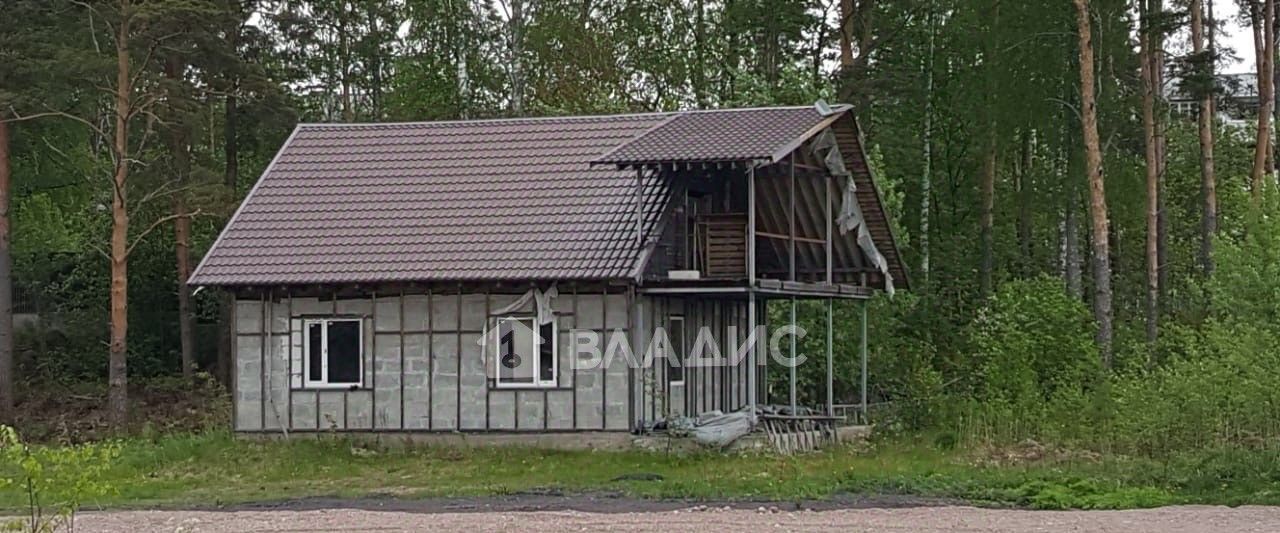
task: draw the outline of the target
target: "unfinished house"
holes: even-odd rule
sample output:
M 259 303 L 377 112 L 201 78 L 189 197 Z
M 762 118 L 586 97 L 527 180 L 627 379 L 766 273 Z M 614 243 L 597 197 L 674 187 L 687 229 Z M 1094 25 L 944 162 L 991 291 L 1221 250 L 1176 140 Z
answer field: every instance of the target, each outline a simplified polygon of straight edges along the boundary
M 328 432 L 475 433 L 522 435 L 573 433 L 620 439 L 664 417 L 736 410 L 768 401 L 764 385 L 768 340 L 759 339 L 732 358 L 755 325 L 765 324 L 764 303 L 776 299 L 866 300 L 874 291 L 905 287 L 907 279 L 865 156 L 858 126 L 848 106 L 813 106 L 543 118 L 371 124 L 304 124 L 297 127 L 192 275 L 190 284 L 227 290 L 235 296 L 234 430 L 244 433 Z M 711 341 L 726 355 L 707 364 L 689 365 Z M 830 383 L 830 329 L 826 357 L 812 353 L 808 364 L 827 364 Z M 635 364 L 652 345 L 662 353 L 650 364 Z M 829 385 L 826 406 L 811 406 L 834 415 Z M 666 342 L 651 342 L 660 327 Z

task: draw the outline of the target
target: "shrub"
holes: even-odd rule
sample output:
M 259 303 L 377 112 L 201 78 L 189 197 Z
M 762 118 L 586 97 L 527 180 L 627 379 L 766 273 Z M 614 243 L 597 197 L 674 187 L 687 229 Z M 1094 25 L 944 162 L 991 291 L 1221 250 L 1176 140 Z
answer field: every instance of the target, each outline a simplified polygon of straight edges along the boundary
M 1094 327 L 1089 311 L 1083 304 L 1064 293 L 1056 279 L 1040 278 L 1004 284 L 965 332 L 973 349 L 979 396 L 983 400 L 1013 403 L 1041 403 L 1062 390 L 1075 391 L 1095 382 L 1100 370 L 1099 354 L 1093 339 Z
M 27 516 L 6 524 L 7 528 L 36 533 L 52 532 L 62 528 L 73 531 L 75 514 L 85 500 L 103 496 L 114 490 L 104 479 L 104 474 L 121 452 L 119 442 L 50 447 L 32 446 L 23 442 L 12 427 L 0 425 L 0 471 L 4 474 L 0 479 L 0 489 L 17 491 L 25 495 Z

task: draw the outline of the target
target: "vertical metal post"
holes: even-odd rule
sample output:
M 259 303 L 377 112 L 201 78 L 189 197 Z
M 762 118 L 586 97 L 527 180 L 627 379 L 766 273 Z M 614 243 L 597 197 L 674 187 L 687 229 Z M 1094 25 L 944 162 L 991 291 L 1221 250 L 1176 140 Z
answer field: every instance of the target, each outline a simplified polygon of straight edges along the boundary
M 832 187 L 833 179 L 830 177 L 824 178 L 826 231 L 825 236 L 826 280 L 828 284 L 833 283 L 834 279 L 833 272 L 833 221 L 832 196 Z
M 755 175 L 755 168 L 752 164 L 747 171 L 748 190 L 747 209 L 748 213 L 747 244 L 748 255 L 747 259 L 748 287 L 748 317 L 751 329 L 748 335 L 754 333 L 757 320 L 756 297 L 755 289 L 756 279 L 756 251 L 755 202 L 756 198 Z M 748 359 L 751 370 L 748 377 L 748 387 L 750 391 L 750 410 L 751 424 L 754 428 L 757 422 L 756 407 L 757 392 L 758 346 L 760 339 L 756 338 L 749 346 Z
M 834 416 L 834 394 L 833 385 L 834 375 L 833 352 L 833 305 L 834 299 L 828 297 L 827 301 L 826 346 L 826 404 L 827 408 L 826 412 L 827 416 Z
M 789 158 L 789 219 L 788 223 L 789 239 L 789 278 L 792 282 L 797 280 L 796 261 L 796 191 L 795 163 L 794 152 Z
M 860 366 L 861 370 L 860 381 L 860 407 L 863 425 L 868 423 L 867 374 L 868 345 L 867 338 L 867 300 L 861 300 L 860 327 L 861 332 L 860 337 Z
M 750 329 L 748 333 L 748 364 L 749 368 L 748 377 L 749 401 L 751 425 L 754 427 L 756 423 L 756 407 L 758 395 L 757 384 L 757 375 L 759 368 L 757 361 L 757 345 L 760 339 L 751 339 L 750 336 L 755 334 L 757 317 L 756 300 L 756 293 L 752 290 L 748 291 L 748 320 Z
M 790 299 L 790 323 L 792 330 L 790 337 L 789 386 L 789 396 L 791 412 L 792 416 L 797 415 L 797 389 L 796 348 L 796 299 L 793 295 Z
M 747 269 L 749 290 L 754 291 L 756 280 L 756 200 L 755 168 L 754 165 L 748 167 L 747 182 L 748 180 L 748 190 L 747 209 L 748 213 L 747 242 L 748 260 Z

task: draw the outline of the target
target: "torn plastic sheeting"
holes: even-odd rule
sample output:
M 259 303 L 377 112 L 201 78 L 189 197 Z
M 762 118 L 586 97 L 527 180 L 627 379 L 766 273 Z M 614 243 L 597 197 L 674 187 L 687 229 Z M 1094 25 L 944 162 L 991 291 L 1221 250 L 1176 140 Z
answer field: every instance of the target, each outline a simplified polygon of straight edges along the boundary
M 554 300 L 558 295 L 558 290 L 554 284 L 545 291 L 535 288 L 529 290 L 513 303 L 492 313 L 497 316 L 515 312 L 525 307 L 532 299 L 535 303 L 536 318 L 539 325 L 544 325 L 553 321 L 555 317 L 553 306 Z
M 843 192 L 841 209 L 836 221 L 842 235 L 855 230 L 859 247 L 884 277 L 886 293 L 892 296 L 895 292 L 887 260 L 878 250 L 867 227 L 856 196 L 856 183 L 845 165 L 833 132 L 828 128 L 815 139 L 812 151 L 824 161 L 831 175 L 845 179 L 846 186 Z
M 703 446 L 722 448 L 751 432 L 753 428 L 749 406 L 738 411 L 729 413 L 714 410 L 703 413 L 697 417 L 677 416 L 658 423 L 655 427 L 666 429 L 672 436 L 691 439 Z

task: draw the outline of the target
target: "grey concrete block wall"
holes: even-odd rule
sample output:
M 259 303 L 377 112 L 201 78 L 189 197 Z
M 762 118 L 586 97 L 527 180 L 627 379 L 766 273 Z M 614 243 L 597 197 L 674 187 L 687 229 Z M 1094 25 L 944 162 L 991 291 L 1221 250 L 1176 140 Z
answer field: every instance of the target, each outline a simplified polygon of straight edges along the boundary
M 459 428 L 458 420 L 459 410 L 459 385 L 458 335 L 454 333 L 438 333 L 431 336 L 430 352 L 429 356 L 433 366 L 430 400 L 431 419 L 430 424 L 432 429 L 454 430 Z M 422 408 L 419 406 L 405 405 L 406 412 Z
M 403 336 L 404 358 L 402 362 L 404 371 L 402 378 L 403 383 L 401 413 L 403 428 L 410 430 L 426 430 L 431 428 L 431 421 L 434 414 L 432 410 L 422 406 L 433 406 L 432 374 L 433 370 L 429 356 L 429 343 L 427 334 L 407 334 Z M 408 305 L 414 301 L 406 298 L 406 320 L 412 316 L 407 310 Z M 425 298 L 420 302 L 425 310 Z M 424 317 L 421 323 L 425 323 L 425 311 Z
M 263 375 L 260 355 L 262 343 L 261 337 L 238 335 L 236 345 L 237 352 L 235 388 L 234 399 L 236 408 L 234 425 L 236 430 L 263 430 Z M 237 316 L 243 316 L 244 306 L 237 306 Z
M 630 336 L 632 312 L 629 295 L 616 288 L 607 295 L 562 288 L 560 297 L 553 301 L 557 313 L 559 364 L 557 387 L 546 389 L 502 390 L 494 388 L 487 369 L 489 357 L 479 339 L 492 322 L 491 313 L 515 301 L 521 295 L 447 292 L 334 299 L 273 294 L 265 298 L 238 300 L 236 308 L 235 429 L 240 431 L 315 430 L 478 431 L 628 430 L 631 426 L 635 392 L 626 358 L 615 358 L 609 367 L 573 371 L 573 330 L 589 329 L 607 340 L 611 334 Z M 327 316 L 362 317 L 364 384 L 357 390 L 309 390 L 302 386 L 302 320 Z
M 376 328 L 384 321 L 395 321 L 395 329 L 394 333 L 376 332 L 374 366 L 374 415 L 373 424 L 375 429 L 399 429 L 402 425 L 401 417 L 402 375 L 405 370 L 402 366 L 402 337 L 399 333 L 399 316 L 397 304 L 394 315 L 390 309 L 385 309 L 379 301 L 379 313 L 374 322 Z
M 514 430 L 516 426 L 516 412 L 517 406 L 515 390 L 496 390 L 488 393 L 488 408 L 486 412 L 490 419 L 486 421 L 480 420 L 481 427 L 487 422 L 490 429 L 505 430 Z
M 489 389 L 483 350 L 480 344 L 482 333 L 467 333 L 459 334 L 461 365 L 459 378 L 460 430 L 481 430 L 490 429 L 488 419 L 487 397 Z M 483 327 L 483 322 L 478 320 L 469 323 L 466 315 L 475 314 L 464 311 L 468 301 L 464 299 L 463 327 L 474 326 L 477 330 Z M 483 315 L 483 302 L 482 306 L 481 315 Z M 475 305 L 474 301 L 469 305 Z

